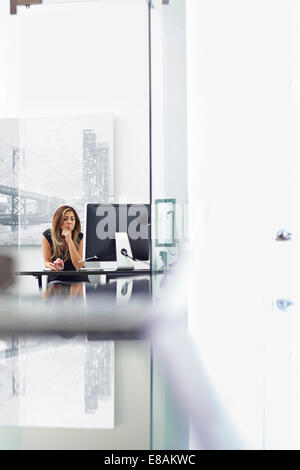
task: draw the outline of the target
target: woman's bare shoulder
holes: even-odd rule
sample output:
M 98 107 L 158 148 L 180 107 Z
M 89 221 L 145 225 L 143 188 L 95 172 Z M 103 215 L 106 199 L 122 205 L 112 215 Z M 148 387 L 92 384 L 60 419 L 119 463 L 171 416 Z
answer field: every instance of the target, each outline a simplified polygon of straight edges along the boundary
M 48 229 L 44 231 L 42 235 L 46 238 L 49 243 L 53 242 L 52 241 L 51 236 L 51 229 Z

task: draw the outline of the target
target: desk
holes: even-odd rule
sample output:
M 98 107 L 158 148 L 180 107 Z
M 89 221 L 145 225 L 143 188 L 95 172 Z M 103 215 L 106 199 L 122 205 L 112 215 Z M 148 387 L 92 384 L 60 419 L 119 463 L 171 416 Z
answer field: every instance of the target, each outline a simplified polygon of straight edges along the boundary
M 33 276 L 38 280 L 38 284 L 39 290 L 42 290 L 42 277 L 51 274 L 55 273 L 57 276 L 62 278 L 62 282 L 65 276 L 73 275 L 81 276 L 82 274 L 91 275 L 105 275 L 109 277 L 120 276 L 134 276 L 146 274 L 152 275 L 152 271 L 148 269 L 142 269 L 123 271 L 125 270 L 115 270 L 107 271 L 99 269 L 94 270 L 80 271 L 52 271 L 48 270 L 34 271 L 22 271 L 15 273 L 18 276 Z

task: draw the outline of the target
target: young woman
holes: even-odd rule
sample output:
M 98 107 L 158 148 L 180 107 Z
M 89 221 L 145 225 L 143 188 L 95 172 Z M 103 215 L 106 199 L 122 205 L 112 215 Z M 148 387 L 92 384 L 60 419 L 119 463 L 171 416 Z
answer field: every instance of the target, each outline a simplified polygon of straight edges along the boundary
M 54 272 L 60 271 L 63 269 L 66 271 L 76 271 L 84 266 L 83 257 L 83 235 L 81 231 L 81 224 L 77 212 L 72 207 L 64 205 L 58 208 L 53 216 L 52 227 L 44 232 L 42 238 L 42 249 L 45 267 Z M 88 282 L 88 276 L 84 274 L 75 276 L 73 275 L 60 277 L 53 274 L 48 276 L 48 282 L 53 281 L 75 281 L 80 282 L 84 281 Z

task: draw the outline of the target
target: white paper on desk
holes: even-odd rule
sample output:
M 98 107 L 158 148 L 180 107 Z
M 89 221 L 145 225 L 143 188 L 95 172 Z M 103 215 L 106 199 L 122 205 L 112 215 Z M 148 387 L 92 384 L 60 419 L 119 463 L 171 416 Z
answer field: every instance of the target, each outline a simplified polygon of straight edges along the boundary
M 114 342 L 108 341 L 88 341 L 82 336 L 77 336 L 72 339 L 57 338 L 41 339 L 22 339 L 20 344 L 11 346 L 11 339 L 7 340 L 5 345 L 6 353 L 4 351 L 4 340 L 0 345 L 0 425 L 31 427 L 58 427 L 114 429 Z M 9 348 L 14 353 L 18 347 L 21 353 L 11 357 L 5 357 Z

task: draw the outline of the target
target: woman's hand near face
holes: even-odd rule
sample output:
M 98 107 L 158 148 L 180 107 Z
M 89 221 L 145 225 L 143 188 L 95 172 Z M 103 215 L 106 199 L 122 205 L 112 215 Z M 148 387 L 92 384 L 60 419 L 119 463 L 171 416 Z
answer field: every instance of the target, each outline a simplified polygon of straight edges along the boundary
M 72 234 L 71 230 L 65 229 L 62 230 L 62 235 L 65 239 L 68 244 L 72 241 Z

